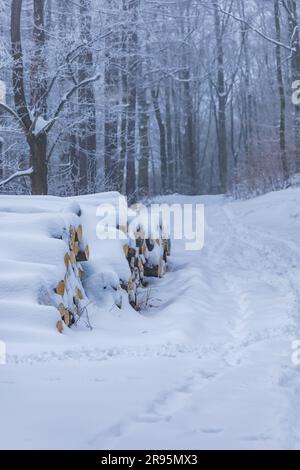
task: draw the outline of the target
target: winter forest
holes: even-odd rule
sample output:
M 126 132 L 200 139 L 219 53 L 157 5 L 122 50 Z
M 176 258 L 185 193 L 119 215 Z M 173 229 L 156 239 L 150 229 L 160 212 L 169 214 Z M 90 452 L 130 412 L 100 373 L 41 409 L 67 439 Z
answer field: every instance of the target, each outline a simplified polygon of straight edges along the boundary
M 96 464 L 121 464 L 131 468 L 147 460 L 134 450 L 147 451 L 148 464 L 203 464 L 203 457 L 184 450 L 300 450 L 300 97 L 300 0 L 0 0 L 0 450 L 94 450 Z M 155 448 L 170 452 L 158 457 Z
M 292 83 L 300 78 L 300 53 L 297 2 L 293 0 L 171 0 L 1 0 L 0 55 L 0 77 L 5 85 L 5 99 L 1 102 L 0 192 L 8 194 L 32 194 L 75 195 L 111 190 L 118 190 L 134 199 L 149 195 L 178 193 L 193 194 L 212 194 L 228 192 L 240 197 L 285 187 L 293 175 L 300 172 L 300 107 L 292 104 Z

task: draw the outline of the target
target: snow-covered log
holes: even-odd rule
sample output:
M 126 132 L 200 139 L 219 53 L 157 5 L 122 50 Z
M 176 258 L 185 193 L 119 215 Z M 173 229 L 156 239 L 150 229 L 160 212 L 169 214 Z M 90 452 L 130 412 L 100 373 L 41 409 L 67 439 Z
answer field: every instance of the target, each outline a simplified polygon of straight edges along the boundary
M 42 306 L 52 307 L 52 318 L 49 327 L 56 328 L 61 334 L 64 325 L 70 327 L 76 323 L 84 309 L 91 303 L 101 306 L 105 305 L 105 297 L 121 308 L 123 301 L 128 302 L 138 311 L 141 306 L 141 290 L 149 285 L 145 279 L 148 276 L 162 277 L 165 272 L 169 250 L 168 241 L 163 240 L 161 228 L 153 233 L 148 233 L 139 214 L 131 214 L 131 218 L 137 217 L 135 223 L 129 226 L 118 227 L 118 216 L 108 228 L 108 233 L 113 237 L 103 238 L 104 228 L 97 218 L 97 207 L 102 204 L 108 204 L 118 212 L 119 200 L 123 198 L 117 193 L 106 193 L 74 198 L 0 196 L 0 216 L 1 220 L 0 249 L 3 266 L 3 273 L 10 273 L 0 277 L 0 301 L 8 302 L 8 293 L 13 291 L 14 295 L 10 302 L 21 304 L 26 301 L 27 308 L 31 310 L 40 309 L 42 314 Z M 22 320 L 26 324 L 26 314 Z

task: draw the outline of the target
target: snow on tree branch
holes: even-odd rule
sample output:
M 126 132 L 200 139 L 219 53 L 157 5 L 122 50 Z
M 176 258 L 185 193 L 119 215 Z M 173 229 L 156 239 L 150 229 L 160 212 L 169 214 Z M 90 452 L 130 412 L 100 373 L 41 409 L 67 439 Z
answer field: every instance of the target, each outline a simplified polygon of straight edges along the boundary
M 27 177 L 32 175 L 34 171 L 33 167 L 28 169 L 23 171 L 18 171 L 6 179 L 2 181 L 0 181 L 0 187 L 1 187 L 18 178 L 23 177 Z
M 27 130 L 23 123 L 23 122 L 19 117 L 17 113 L 9 106 L 3 102 L 1 100 L 0 102 L 0 108 L 12 116 L 17 122 L 24 131 L 27 132 Z
M 220 13 L 221 13 L 231 18 L 240 23 L 245 25 L 248 29 L 255 33 L 267 41 L 275 45 L 283 48 L 289 51 L 290 52 L 295 52 L 295 48 L 291 46 L 276 40 L 266 34 L 262 31 L 255 27 L 249 22 L 247 20 L 240 17 L 236 15 L 229 11 L 225 10 L 218 5 L 217 3 L 213 3 L 213 5 L 216 5 Z M 214 8 L 204 3 L 200 2 L 201 5 L 208 9 Z
M 51 130 L 63 108 L 68 101 L 76 91 L 83 87 L 95 82 L 99 80 L 101 76 L 100 72 L 99 74 L 98 74 L 79 83 L 73 86 L 62 98 L 62 99 L 57 108 L 52 119 L 48 122 L 46 127 L 47 131 L 47 132 Z M 39 133 L 35 134 L 39 136 Z

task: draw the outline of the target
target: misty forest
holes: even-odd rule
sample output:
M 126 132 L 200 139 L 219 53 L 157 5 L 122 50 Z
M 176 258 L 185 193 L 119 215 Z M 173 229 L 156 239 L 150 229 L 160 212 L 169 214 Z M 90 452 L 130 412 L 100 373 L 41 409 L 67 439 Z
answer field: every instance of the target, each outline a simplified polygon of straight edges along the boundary
M 300 171 L 300 106 L 292 103 L 293 86 L 300 77 L 299 7 L 295 0 L 51 0 L 1 0 L 0 51 L 0 77 L 2 84 L 0 110 L 0 192 L 7 194 L 31 194 L 78 195 L 116 189 L 134 199 L 150 195 L 179 193 L 190 194 L 230 193 L 239 198 L 286 187 Z
M 300 100 L 300 0 L 0 0 L 0 449 L 96 450 L 97 464 L 119 463 L 132 468 L 142 460 L 118 460 L 110 450 L 147 449 L 148 464 L 187 464 L 188 450 L 295 450 L 300 448 Z M 150 449 L 180 450 L 156 457 L 152 462 Z

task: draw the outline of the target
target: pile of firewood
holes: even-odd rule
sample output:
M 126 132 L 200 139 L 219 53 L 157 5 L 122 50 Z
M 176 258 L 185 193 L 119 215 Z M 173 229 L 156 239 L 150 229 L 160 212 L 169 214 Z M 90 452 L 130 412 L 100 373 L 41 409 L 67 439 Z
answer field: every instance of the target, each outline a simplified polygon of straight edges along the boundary
M 143 219 L 138 217 L 138 221 L 134 226 L 134 230 L 128 228 L 130 226 L 117 226 L 116 228 L 126 234 L 127 238 L 127 242 L 123 243 L 124 254 L 128 262 L 130 269 L 130 278 L 126 281 L 120 281 L 120 286 L 127 290 L 130 305 L 138 311 L 141 305 L 140 296 L 142 289 L 148 286 L 147 278 L 150 277 L 162 278 L 166 272 L 168 260 L 171 251 L 170 240 L 164 236 L 164 231 L 161 222 L 157 231 L 153 234 L 146 232 L 143 226 Z M 66 247 L 66 252 L 64 257 L 65 273 L 64 279 L 60 280 L 54 290 L 55 298 L 55 303 L 60 313 L 61 319 L 57 324 L 57 328 L 59 332 L 63 331 L 64 325 L 70 327 L 76 323 L 82 311 L 88 303 L 88 300 L 82 283 L 84 271 L 82 263 L 88 262 L 90 257 L 89 246 L 85 240 L 81 223 L 80 214 L 76 213 L 75 217 L 78 221 L 77 226 L 74 222 L 64 232 L 62 239 L 65 243 Z
M 64 279 L 60 280 L 54 291 L 56 303 L 62 319 L 57 323 L 57 330 L 62 333 L 64 324 L 69 327 L 73 325 L 80 315 L 82 309 L 86 303 L 86 297 L 82 283 L 84 269 L 81 263 L 89 260 L 89 245 L 84 241 L 82 224 L 77 226 L 72 225 L 65 230 L 62 238 L 66 245 L 66 253 L 64 257 L 65 273 Z
M 134 238 L 130 238 L 128 244 L 124 246 L 124 251 L 130 267 L 131 273 L 127 288 L 130 303 L 135 309 L 139 309 L 139 305 L 138 296 L 140 288 L 144 288 L 148 286 L 147 277 L 151 277 L 162 278 L 167 270 L 168 257 L 171 255 L 171 245 L 169 239 L 164 239 L 162 234 L 163 234 L 162 226 L 160 227 L 159 238 L 154 239 L 146 237 L 145 231 L 142 225 L 138 225 L 134 233 Z

